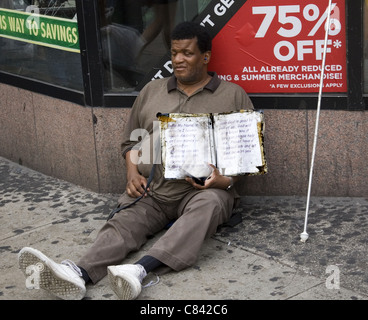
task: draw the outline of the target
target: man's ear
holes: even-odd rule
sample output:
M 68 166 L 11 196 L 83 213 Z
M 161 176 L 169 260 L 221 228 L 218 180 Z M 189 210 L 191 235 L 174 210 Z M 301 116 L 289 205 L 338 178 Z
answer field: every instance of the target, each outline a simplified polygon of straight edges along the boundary
M 208 64 L 210 61 L 211 55 L 211 51 L 206 51 L 208 52 L 205 52 L 204 56 L 204 60 L 205 64 Z

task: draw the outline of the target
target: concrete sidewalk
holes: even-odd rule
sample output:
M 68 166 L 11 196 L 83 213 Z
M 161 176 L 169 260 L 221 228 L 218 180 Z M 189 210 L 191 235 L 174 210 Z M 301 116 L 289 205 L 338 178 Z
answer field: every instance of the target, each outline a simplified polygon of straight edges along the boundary
M 299 236 L 303 229 L 305 206 L 305 197 L 247 197 L 242 200 L 241 210 L 243 221 L 233 228 L 225 226 L 214 236 L 206 241 L 196 265 L 181 272 L 170 272 L 161 276 L 159 284 L 143 289 L 139 299 L 156 300 L 222 300 L 226 299 L 247 300 L 327 299 L 332 300 L 368 299 L 368 278 L 367 273 L 368 253 L 366 232 L 368 225 L 368 200 L 363 198 L 312 198 L 308 223 L 309 241 L 302 243 Z M 67 182 L 50 177 L 21 166 L 0 157 L 0 300 L 55 299 L 41 290 L 26 290 L 26 279 L 18 268 L 17 254 L 24 245 L 34 247 L 58 262 L 65 259 L 78 260 L 86 248 L 90 246 L 117 200 L 117 195 L 97 194 Z M 116 300 L 116 296 L 109 287 L 108 280 L 104 279 L 94 286 L 88 286 L 85 299 Z M 160 234 L 149 241 L 139 252 L 129 255 L 125 262 L 136 262 L 158 238 Z M 147 280 L 157 280 L 153 275 Z

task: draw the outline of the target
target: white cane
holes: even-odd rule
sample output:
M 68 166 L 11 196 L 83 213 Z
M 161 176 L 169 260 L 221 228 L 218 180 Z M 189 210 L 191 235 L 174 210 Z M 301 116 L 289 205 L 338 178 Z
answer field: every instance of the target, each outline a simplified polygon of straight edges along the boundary
M 309 178 L 308 190 L 306 207 L 304 227 L 304 231 L 300 235 L 301 241 L 304 242 L 308 240 L 309 236 L 307 232 L 307 226 L 309 209 L 310 199 L 311 188 L 313 176 L 313 172 L 315 155 L 317 142 L 318 133 L 319 119 L 322 95 L 325 66 L 328 37 L 330 26 L 330 18 L 331 12 L 332 0 L 329 0 L 326 28 L 324 46 L 322 62 L 322 66 L 320 82 L 316 119 L 314 138 L 310 169 Z

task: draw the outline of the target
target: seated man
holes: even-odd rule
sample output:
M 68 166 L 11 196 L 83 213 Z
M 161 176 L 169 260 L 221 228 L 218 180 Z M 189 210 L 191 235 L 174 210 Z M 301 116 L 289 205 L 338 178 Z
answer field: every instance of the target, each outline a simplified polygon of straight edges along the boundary
M 236 201 L 236 193 L 232 185 L 239 177 L 225 177 L 213 166 L 213 172 L 202 186 L 190 178 L 175 180 L 168 180 L 163 178 L 163 168 L 160 163 L 153 166 L 153 178 L 149 188 L 146 188 L 152 165 L 137 163 L 138 151 L 134 148 L 136 141 L 130 141 L 130 135 L 133 130 L 141 128 L 147 130 L 153 139 L 153 123 L 158 112 L 169 113 L 205 113 L 228 112 L 243 109 L 254 109 L 251 101 L 242 88 L 235 84 L 220 80 L 215 73 L 208 72 L 207 67 L 211 57 L 211 39 L 204 27 L 192 22 L 185 22 L 178 25 L 173 31 L 171 41 L 171 56 L 174 73 L 172 77 L 151 81 L 141 91 L 132 108 L 130 118 L 125 129 L 122 152 L 126 161 L 127 175 L 126 191 L 119 199 L 119 206 L 127 206 L 138 197 L 142 197 L 139 201 L 115 214 L 100 230 L 94 243 L 77 264 L 67 259 L 59 265 L 36 249 L 25 247 L 19 253 L 19 266 L 25 273 L 28 266 L 43 263 L 43 271 L 40 275 L 40 287 L 62 298 L 71 299 L 82 299 L 86 293 L 85 284 L 90 282 L 94 284 L 108 274 L 111 287 L 120 299 L 136 299 L 140 293 L 142 280 L 151 271 L 160 266 L 166 266 L 176 271 L 189 267 L 195 263 L 204 240 L 214 234 L 218 226 L 229 220 Z M 134 264 L 119 265 L 130 252 L 138 250 L 151 236 L 162 230 L 173 220 L 177 220 L 142 258 Z

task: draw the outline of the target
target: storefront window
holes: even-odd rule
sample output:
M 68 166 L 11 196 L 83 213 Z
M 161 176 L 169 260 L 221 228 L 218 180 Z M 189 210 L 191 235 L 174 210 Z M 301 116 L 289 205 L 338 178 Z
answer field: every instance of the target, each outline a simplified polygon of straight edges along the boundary
M 209 32 L 213 40 L 213 51 L 217 53 L 212 57 L 209 69 L 217 72 L 221 78 L 241 85 L 251 96 L 255 104 L 263 108 L 286 108 L 302 97 L 307 106 L 315 104 L 318 92 L 321 58 L 325 32 L 326 2 L 315 0 L 302 4 L 295 0 L 285 0 L 277 2 L 270 0 L 218 0 L 0 0 L 0 82 L 89 106 L 130 107 L 139 91 L 151 80 L 172 75 L 169 46 L 169 37 L 173 27 L 183 21 L 195 21 L 202 24 Z M 333 8 L 327 50 L 327 69 L 324 93 L 331 95 L 324 104 L 331 108 L 346 108 L 346 98 L 349 102 L 349 110 L 364 109 L 368 98 L 368 0 L 353 1 L 337 0 L 332 3 Z
M 124 1 L 114 0 L 101 0 L 99 4 L 101 13 L 101 32 L 103 55 L 103 60 L 105 71 L 104 85 L 106 92 L 133 92 L 148 72 L 153 69 L 169 51 L 170 34 L 173 27 L 179 22 L 186 20 L 191 20 L 204 9 L 211 0 L 128 0 Z
M 364 5 L 364 19 L 363 23 L 364 27 L 363 33 L 364 37 L 364 84 L 364 93 L 368 94 L 368 0 L 365 0 Z
M 83 90 L 81 62 L 79 51 L 79 41 L 75 1 L 51 0 L 42 0 L 36 1 L 28 0 L 0 0 L 0 70 L 9 73 L 63 87 L 78 90 Z

